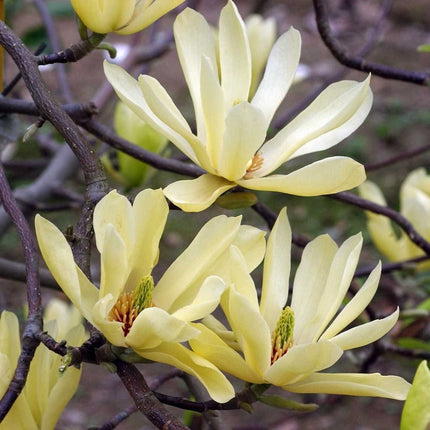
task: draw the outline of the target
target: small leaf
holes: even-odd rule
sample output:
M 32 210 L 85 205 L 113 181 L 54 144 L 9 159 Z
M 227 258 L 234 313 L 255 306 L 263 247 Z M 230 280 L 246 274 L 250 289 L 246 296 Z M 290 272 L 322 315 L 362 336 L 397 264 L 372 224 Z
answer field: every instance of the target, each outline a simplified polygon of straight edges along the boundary
M 254 193 L 248 192 L 237 192 L 231 193 L 220 196 L 215 202 L 217 205 L 226 209 L 237 209 L 244 208 L 252 206 L 258 202 L 258 198 Z
M 426 342 L 415 338 L 413 338 L 404 337 L 397 340 L 397 344 L 402 347 L 404 348 L 411 349 L 415 350 L 416 349 L 424 351 L 430 351 L 430 342 Z
M 303 412 L 309 412 L 313 411 L 319 407 L 317 404 L 306 404 L 294 401 L 293 400 L 274 395 L 263 395 L 258 399 L 263 403 L 273 407 L 289 410 L 293 410 Z
M 430 402 L 430 373 L 426 361 L 422 361 L 419 366 L 415 375 L 412 386 L 406 399 L 401 418 L 400 430 L 425 430 L 428 428 L 430 421 L 430 410 L 429 406 Z
M 420 52 L 426 52 L 426 53 L 430 52 L 430 44 L 425 44 L 418 46 L 417 51 Z

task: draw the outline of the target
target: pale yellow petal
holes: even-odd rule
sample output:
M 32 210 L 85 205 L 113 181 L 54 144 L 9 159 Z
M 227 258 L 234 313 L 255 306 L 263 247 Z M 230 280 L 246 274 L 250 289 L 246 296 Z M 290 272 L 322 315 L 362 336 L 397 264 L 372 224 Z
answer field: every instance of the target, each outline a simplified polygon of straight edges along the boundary
M 169 210 L 167 202 L 161 189 L 155 190 L 147 189 L 140 192 L 135 198 L 132 209 L 135 221 L 135 231 L 136 241 L 130 263 L 131 272 L 127 281 L 127 285 L 130 290 L 134 290 L 144 276 L 150 275 L 158 257 L 159 249 L 159 244 L 166 222 Z
M 260 264 L 264 257 L 266 245 L 265 236 L 266 232 L 253 226 L 245 225 L 241 225 L 239 229 L 238 233 L 233 242 L 233 244 L 239 248 L 245 259 L 249 272 L 251 272 Z
M 284 355 L 273 363 L 264 376 L 265 380 L 270 383 L 277 386 L 284 386 L 299 380 L 308 375 L 313 373 L 330 367 L 339 360 L 343 352 L 337 345 L 327 341 L 294 346 Z
M 399 311 L 398 309 L 387 317 L 381 319 L 377 319 L 367 323 L 359 325 L 341 333 L 329 340 L 334 343 L 335 343 L 344 350 L 356 348 L 367 345 L 383 337 L 387 332 L 391 330 L 398 320 Z
M 272 139 L 265 144 L 261 150 L 265 161 L 260 173 L 263 176 L 273 171 L 287 160 L 301 155 L 330 148 L 348 136 L 359 127 L 367 116 L 372 104 L 372 94 L 369 87 L 369 78 L 361 83 L 353 81 L 341 81 L 331 85 L 322 92 L 312 104 L 285 127 Z
M 336 335 L 353 321 L 364 311 L 365 307 L 369 304 L 376 292 L 381 274 L 381 264 L 380 261 L 356 295 L 352 298 L 337 316 L 320 338 L 321 339 L 329 339 Z
M 199 331 L 186 322 L 171 315 L 162 309 L 155 307 L 147 308 L 140 312 L 133 324 L 130 331 L 126 337 L 126 344 L 134 349 L 138 353 L 147 349 L 156 348 L 162 342 L 184 342 L 198 335 Z
M 334 241 L 327 235 L 321 235 L 309 243 L 304 249 L 301 260 L 295 275 L 292 296 L 291 307 L 294 312 L 295 321 L 294 328 L 294 340 L 296 344 L 300 344 L 306 335 L 307 325 L 315 315 L 318 307 L 319 302 L 324 290 L 332 261 L 338 248 Z
M 212 31 L 209 25 L 202 15 L 188 7 L 178 16 L 174 24 L 174 32 L 177 51 L 181 65 L 193 102 L 197 125 L 198 134 L 199 138 L 204 139 L 206 135 L 202 107 L 202 103 L 208 104 L 209 100 L 202 98 L 201 89 L 201 73 L 202 59 L 206 58 L 212 69 L 218 75 L 215 43 Z M 205 93 L 205 98 L 209 95 Z
M 361 184 L 366 179 L 364 168 L 361 164 L 348 157 L 329 157 L 315 162 L 286 175 L 273 175 L 266 177 L 259 177 L 240 180 L 236 183 L 242 187 L 255 190 L 270 191 L 275 191 L 294 195 L 307 196 L 315 196 L 335 193 L 351 189 Z M 260 175 L 259 171 L 256 172 Z
M 126 197 L 120 194 L 114 189 L 99 201 L 95 208 L 93 218 L 93 226 L 95 234 L 96 244 L 98 250 L 101 255 L 104 251 L 103 246 L 105 242 L 105 232 L 108 225 L 112 225 L 122 239 L 126 248 L 128 257 L 131 255 L 135 241 L 134 231 L 135 227 L 131 204 Z
M 247 102 L 243 102 L 236 105 L 229 110 L 225 121 L 226 125 L 222 146 L 219 157 L 218 170 L 219 175 L 229 180 L 234 181 L 243 177 L 250 166 L 254 155 L 263 143 L 266 135 L 267 128 L 265 118 L 263 112 L 259 109 L 254 107 Z
M 264 112 L 266 120 L 266 126 L 269 125 L 275 113 L 288 91 L 293 81 L 299 62 L 301 46 L 301 40 L 300 33 L 292 27 L 290 30 L 282 35 L 274 45 L 269 57 L 263 78 L 252 101 L 252 105 L 257 107 Z
M 221 82 L 225 97 L 226 107 L 230 107 L 244 101 L 248 101 L 251 79 L 251 55 L 247 36 L 245 26 L 235 4 L 229 0 L 228 4 L 221 10 L 219 25 L 219 50 L 220 62 Z
M 209 276 L 203 283 L 192 303 L 181 308 L 172 314 L 173 317 L 186 321 L 194 321 L 205 317 L 214 311 L 220 302 L 220 298 L 225 289 L 226 286 L 223 280 L 217 276 Z
M 188 247 L 185 250 L 169 267 L 160 280 L 154 290 L 153 296 L 153 300 L 156 305 L 162 308 L 173 312 L 183 306 L 190 304 L 198 292 L 200 285 L 195 285 L 196 291 L 189 291 L 192 284 L 202 278 L 211 275 L 212 266 L 223 253 L 227 251 L 235 237 L 240 225 L 240 217 L 233 218 L 221 215 L 212 219 L 205 224 Z
M 163 191 L 166 197 L 173 203 L 184 211 L 187 212 L 199 212 L 207 208 L 222 194 L 235 186 L 235 184 L 221 177 L 209 174 L 205 174 L 193 180 L 183 180 L 175 182 L 167 186 Z
M 288 296 L 290 268 L 291 250 L 291 231 L 285 207 L 281 211 L 276 221 L 268 240 L 263 272 L 263 279 L 260 306 L 261 314 L 268 324 L 270 331 L 274 330 L 283 309 L 286 304 Z
M 144 351 L 140 354 L 144 357 L 151 360 L 168 364 L 178 368 L 196 377 L 206 389 L 212 399 L 220 403 L 224 403 L 231 399 L 235 394 L 232 386 L 225 376 L 211 363 L 182 345 L 175 343 L 163 343 L 153 350 Z
M 155 0 L 148 3 L 143 1 L 137 2 L 132 19 L 123 28 L 115 32 L 119 34 L 128 35 L 139 32 L 147 27 L 185 1 L 186 0 Z
M 18 358 L 20 354 L 21 350 L 20 338 L 19 329 L 19 324 L 18 319 L 14 313 L 6 311 L 2 311 L 0 319 L 0 353 L 5 355 L 9 361 L 11 367 L 10 371 L 13 372 L 17 364 Z M 7 369 L 0 368 L 0 369 L 5 370 Z
M 410 387 L 410 384 L 403 379 L 397 376 L 383 376 L 379 373 L 371 374 L 366 374 L 340 373 L 336 374 L 320 373 L 316 373 L 297 383 L 288 385 L 282 388 L 286 390 L 298 393 L 321 393 L 360 396 L 382 397 L 400 400 L 405 400 Z
M 244 381 L 254 383 L 264 383 L 263 379 L 254 371 L 242 357 L 241 355 L 229 346 L 218 336 L 210 329 L 201 324 L 196 324 L 201 333 L 200 335 L 194 338 L 189 341 L 190 345 L 195 352 L 209 361 L 219 368 L 219 369 L 232 375 Z
M 101 1 L 91 0 L 71 0 L 72 6 L 82 21 L 88 28 L 97 33 L 104 34 L 117 30 L 128 22 L 132 17 L 136 1 L 137 0 L 122 0 L 119 2 L 116 0 L 105 0 Z

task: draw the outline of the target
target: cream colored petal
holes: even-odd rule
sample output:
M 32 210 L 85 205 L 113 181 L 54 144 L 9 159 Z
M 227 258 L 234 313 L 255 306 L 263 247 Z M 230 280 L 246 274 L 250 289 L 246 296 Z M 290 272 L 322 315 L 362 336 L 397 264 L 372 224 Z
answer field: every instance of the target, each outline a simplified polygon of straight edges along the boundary
M 234 3 L 229 0 L 228 4 L 221 10 L 219 25 L 219 48 L 220 62 L 221 82 L 225 97 L 226 107 L 230 107 L 244 101 L 248 101 L 251 79 L 251 55 L 247 36 L 245 26 Z
M 230 347 L 237 351 L 240 351 L 240 348 L 237 342 L 233 332 L 230 330 L 222 323 L 216 318 L 212 315 L 209 315 L 202 320 L 202 324 L 208 329 L 218 336 L 222 340 Z M 195 338 L 191 339 L 194 340 Z
M 106 78 L 110 82 L 118 96 L 132 111 L 146 122 L 153 128 L 172 142 L 186 155 L 195 163 L 198 164 L 197 158 L 190 144 L 185 138 L 163 122 L 151 109 L 142 93 L 141 85 L 124 70 L 118 66 L 105 61 L 104 64 L 104 70 Z
M 92 316 L 91 320 L 94 324 L 103 334 L 109 342 L 118 347 L 127 347 L 125 340 L 123 329 L 123 323 L 111 320 L 109 313 L 116 302 L 110 293 L 99 300 L 94 306 L 92 310 Z
M 150 25 L 173 9 L 184 2 L 186 0 L 153 0 L 147 7 L 147 2 L 138 1 L 132 18 L 123 29 L 115 32 L 119 34 L 128 35 L 139 32 Z
M 207 171 L 211 171 L 211 166 L 205 145 L 192 133 L 188 124 L 166 91 L 156 79 L 146 75 L 140 75 L 138 79 L 143 95 L 151 110 L 164 124 L 186 140 L 191 147 L 198 160 L 198 164 Z
M 229 110 L 226 119 L 226 126 L 219 158 L 218 169 L 218 173 L 225 178 L 232 181 L 242 178 L 251 164 L 253 157 L 264 141 L 267 129 L 263 112 L 259 109 L 254 107 L 247 102 L 242 102 L 235 106 Z
M 286 175 L 273 175 L 266 177 L 262 177 L 240 180 L 236 183 L 242 187 L 255 190 L 270 191 L 275 191 L 294 195 L 307 196 L 315 196 L 335 193 L 351 189 L 361 184 L 366 179 L 364 168 L 361 164 L 347 157 L 330 157 L 313 163 Z
M 379 339 L 392 329 L 398 319 L 399 313 L 398 309 L 387 317 L 369 322 L 352 328 L 339 334 L 331 339 L 331 342 L 335 343 L 344 350 L 356 348 L 367 345 Z
M 364 284 L 357 293 L 343 309 L 319 339 L 329 339 L 336 335 L 340 332 L 359 316 L 370 302 L 374 296 L 376 292 L 381 274 L 381 264 L 380 261 L 374 270 L 373 270 Z
M 290 30 L 282 35 L 278 40 L 271 51 L 263 78 L 252 101 L 252 105 L 257 107 L 264 112 L 266 119 L 266 126 L 269 125 L 275 113 L 288 91 L 293 81 L 299 62 L 301 46 L 301 40 L 300 33 L 292 27 Z
M 248 16 L 245 21 L 247 35 L 248 37 L 251 54 L 252 70 L 252 76 L 250 92 L 251 97 L 255 94 L 271 50 L 276 39 L 276 22 L 274 18 L 263 19 L 261 15 L 254 14 Z
M 338 310 L 348 290 L 354 275 L 358 261 L 362 245 L 362 239 L 361 232 L 351 237 L 344 242 L 339 249 L 333 259 L 323 293 L 320 298 L 316 312 L 314 316 L 307 326 L 307 336 L 304 341 L 316 342 Z
M 98 289 L 87 280 L 86 289 L 90 294 L 86 301 L 82 302 L 82 296 L 80 284 L 81 282 L 80 278 L 84 277 L 83 273 L 78 274 L 71 249 L 64 236 L 53 224 L 39 215 L 35 216 L 35 225 L 37 238 L 42 255 L 49 269 L 57 282 L 76 307 L 85 315 L 91 312 L 86 306 L 93 307 L 89 301 L 98 298 Z M 81 306 L 85 304 L 85 309 Z
M 285 207 L 281 211 L 276 221 L 268 240 L 263 272 L 263 280 L 260 305 L 260 310 L 261 314 L 266 321 L 271 332 L 275 329 L 277 323 L 281 313 L 287 301 L 288 295 L 290 269 L 291 247 L 291 231 Z
M 264 376 L 265 380 L 270 383 L 277 386 L 284 386 L 301 379 L 305 376 L 330 367 L 339 360 L 343 352 L 341 348 L 331 342 L 325 341 L 320 342 L 294 346 L 283 356 L 273 363 Z
M 223 138 L 226 126 L 225 117 L 226 116 L 224 95 L 218 77 L 218 72 L 212 65 L 207 57 L 203 57 L 201 68 L 201 107 L 206 129 L 206 145 L 210 161 L 215 171 L 218 171 L 220 158 L 223 142 Z
M 101 269 L 100 292 L 100 297 L 103 297 L 108 294 L 111 294 L 115 303 L 119 296 L 123 292 L 126 280 L 129 274 L 129 267 L 127 259 L 127 251 L 124 242 L 112 224 L 108 224 L 104 230 L 104 242 L 102 246 L 103 252 L 101 255 Z
M 261 150 L 265 161 L 260 173 L 261 177 L 273 171 L 287 160 L 297 156 L 330 148 L 348 136 L 359 127 L 367 116 L 372 104 L 372 94 L 369 87 L 369 79 L 361 83 L 353 81 L 342 81 L 331 85 L 321 93 L 311 105 L 278 133 L 274 138 L 267 142 Z
M 260 229 L 247 225 L 241 225 L 239 229 L 238 233 L 233 242 L 233 244 L 239 248 L 245 259 L 249 272 L 251 272 L 260 264 L 264 257 L 266 245 L 265 238 L 266 232 Z
M 208 271 L 220 256 L 227 251 L 235 237 L 239 228 L 240 222 L 240 217 L 233 218 L 221 215 L 212 219 L 205 224 L 188 247 L 185 250 L 169 267 L 160 280 L 154 290 L 153 296 L 153 300 L 156 305 L 164 309 L 168 309 L 173 312 L 182 306 L 189 304 L 192 301 L 181 300 L 181 296 L 185 295 L 195 297 L 199 290 L 193 291 L 191 295 L 187 290 L 194 282 L 203 276 L 209 276 Z M 195 287 L 200 288 L 200 284 Z M 177 303 L 180 301 L 184 303 Z
M 229 346 L 218 336 L 211 330 L 201 324 L 196 324 L 201 333 L 200 335 L 194 338 L 189 341 L 190 345 L 195 352 L 209 361 L 221 370 L 230 374 L 244 381 L 254 383 L 264 383 L 263 379 L 254 371 L 242 357 L 241 355 Z
M 205 174 L 193 180 L 185 180 L 177 181 L 167 186 L 163 191 L 166 197 L 173 203 L 184 211 L 187 212 L 199 212 L 207 208 L 222 194 L 226 191 L 237 185 L 221 177 L 209 174 Z
M 211 66 L 212 70 L 217 71 L 217 64 L 215 43 L 211 28 L 202 15 L 188 7 L 178 16 L 174 24 L 174 32 L 177 50 L 183 72 L 192 97 L 195 113 L 199 138 L 204 139 L 206 135 L 202 107 L 201 80 L 201 71 L 202 59 L 205 57 Z
M 199 331 L 186 322 L 171 315 L 162 309 L 156 307 L 152 307 L 143 310 L 138 316 L 134 322 L 132 327 L 126 338 L 126 343 L 131 347 L 138 352 L 148 349 L 156 348 L 162 342 L 184 342 L 198 335 Z
M 2 311 L 0 319 L 0 353 L 6 355 L 10 363 L 11 367 L 11 371 L 13 371 L 17 365 L 17 361 L 21 351 L 21 347 L 19 329 L 19 324 L 18 319 L 14 313 L 6 311 Z M 1 371 L 4 369 L 0 367 Z
M 261 315 L 244 296 L 237 293 L 234 288 L 230 287 L 229 294 L 229 322 L 234 332 L 243 352 L 245 359 L 248 364 L 258 375 L 263 376 L 270 366 L 271 350 L 271 333 L 265 321 Z
M 127 251 L 127 256 L 131 256 L 135 241 L 134 229 L 135 231 L 135 222 L 133 216 L 131 204 L 126 197 L 113 190 L 99 201 L 94 210 L 93 223 L 97 248 L 101 255 L 104 251 L 103 246 L 105 242 L 105 232 L 108 225 L 112 225 L 122 239 Z
M 131 269 L 127 283 L 129 289 L 132 290 L 136 288 L 142 278 L 150 274 L 158 258 L 159 244 L 166 222 L 169 211 L 167 202 L 161 189 L 155 190 L 147 189 L 140 192 L 135 198 L 132 209 L 135 221 L 135 229 L 136 241 L 130 263 Z
M 92 310 L 95 304 L 99 299 L 99 289 L 94 286 L 88 279 L 79 267 L 75 265 L 76 272 L 78 277 L 80 289 L 80 302 L 79 306 L 72 301 L 72 302 L 78 309 L 84 318 L 88 320 L 92 324 Z
M 321 373 L 316 373 L 297 383 L 288 385 L 283 388 L 289 391 L 299 393 L 320 393 L 362 396 L 381 397 L 399 400 L 405 400 L 411 385 L 402 378 L 395 376 L 383 376 L 379 373 L 371 374 L 367 374 L 339 373 L 335 374 Z
M 204 282 L 192 303 L 179 309 L 171 315 L 174 317 L 186 321 L 194 321 L 205 317 L 214 311 L 220 302 L 220 298 L 226 287 L 224 281 L 220 278 L 216 276 L 209 276 Z
M 304 249 L 300 263 L 296 272 L 292 295 L 291 307 L 294 312 L 295 321 L 294 328 L 294 339 L 296 344 L 302 343 L 302 338 L 306 333 L 307 326 L 316 313 L 320 299 L 324 290 L 332 261 L 338 248 L 334 241 L 327 235 L 321 235 L 309 243 Z
M 71 2 L 74 9 L 82 21 L 88 28 L 97 33 L 104 34 L 114 31 L 126 24 L 132 17 L 136 1 L 137 0 L 126 0 L 119 2 L 116 0 L 91 1 L 87 0 L 72 0 Z
M 163 343 L 153 350 L 148 351 L 144 351 L 140 354 L 145 358 L 151 360 L 168 364 L 178 368 L 196 377 L 206 389 L 212 399 L 220 403 L 224 403 L 231 399 L 235 394 L 232 386 L 223 374 L 211 363 L 190 350 L 179 344 L 175 343 Z

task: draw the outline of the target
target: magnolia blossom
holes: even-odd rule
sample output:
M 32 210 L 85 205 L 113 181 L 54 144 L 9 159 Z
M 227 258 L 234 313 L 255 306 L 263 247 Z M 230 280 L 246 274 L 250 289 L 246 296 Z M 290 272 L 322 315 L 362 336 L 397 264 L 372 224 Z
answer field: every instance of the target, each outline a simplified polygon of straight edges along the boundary
M 113 32 L 126 35 L 135 33 L 142 30 L 150 25 L 162 16 L 185 1 L 183 0 L 83 0 L 70 0 L 75 11 L 81 20 L 88 28 L 94 32 L 102 34 Z
M 112 344 L 121 347 L 130 347 L 144 358 L 173 365 L 197 377 L 215 400 L 222 402 L 229 400 L 234 394 L 232 386 L 216 367 L 181 344 L 199 334 L 199 330 L 189 323 L 207 316 L 215 309 L 225 288 L 225 283 L 217 274 L 222 274 L 228 249 L 232 244 L 243 252 L 249 272 L 258 265 L 264 254 L 264 233 L 256 228 L 240 225 L 240 217 L 219 216 L 207 222 L 190 245 L 170 266 L 154 288 L 151 272 L 158 259 L 158 247 L 168 214 L 168 206 L 161 190 L 146 190 L 138 193 L 132 206 L 126 198 L 113 190 L 96 205 L 93 222 L 97 249 L 100 253 L 101 267 L 100 289 L 91 283 L 75 263 L 70 247 L 63 235 L 53 224 L 40 216 L 36 216 L 36 232 L 41 251 L 47 265 L 57 282 L 86 319 L 99 329 Z
M 265 142 L 267 130 L 273 117 L 294 79 L 299 60 L 301 46 L 300 33 L 292 28 L 280 37 L 271 50 L 262 80 L 253 97 L 250 91 L 253 78 L 253 61 L 256 51 L 250 48 L 250 37 L 234 3 L 229 1 L 220 14 L 218 38 L 214 34 L 203 16 L 191 9 L 184 10 L 177 18 L 174 27 L 176 46 L 183 71 L 192 97 L 196 119 L 197 135 L 192 132 L 190 127 L 168 94 L 156 79 L 142 74 L 137 81 L 118 66 L 105 62 L 105 74 L 119 96 L 133 111 L 170 140 L 188 157 L 207 172 L 196 179 L 179 181 L 167 186 L 164 191 L 168 199 L 185 211 L 200 211 L 211 205 L 221 194 L 237 185 L 254 190 L 266 190 L 305 196 L 327 194 L 349 189 L 361 184 L 365 180 L 364 166 L 347 157 L 331 157 L 320 160 L 285 175 L 272 173 L 285 162 L 298 156 L 330 148 L 352 133 L 366 118 L 372 103 L 372 94 L 369 88 L 369 78 L 363 82 L 343 81 L 333 84 L 320 94 L 313 103 L 272 138 Z
M 59 377 L 59 369 L 62 357 L 50 351 L 41 345 L 37 350 L 31 363 L 26 385 L 7 415 L 0 425 L 0 429 L 53 430 L 63 410 L 74 394 L 78 386 L 82 371 L 71 366 Z M 77 310 L 58 300 L 52 300 L 44 313 L 45 328 L 57 341 L 66 340 L 71 346 L 80 346 L 85 339 L 85 331 L 81 322 L 81 316 Z M 0 398 L 5 393 L 13 376 L 21 349 L 18 318 L 13 313 L 5 311 L 0 316 Z
M 400 213 L 411 222 L 414 227 L 426 240 L 430 240 L 430 177 L 422 167 L 413 171 L 407 176 L 400 189 Z M 402 230 L 399 234 L 394 230 L 390 220 L 383 216 L 370 212 L 366 212 L 368 220 L 367 224 L 372 240 L 379 251 L 392 261 L 400 261 L 414 258 L 419 256 L 424 255 L 424 251 L 412 242 L 407 235 Z M 370 181 L 367 181 L 359 187 L 359 192 L 362 197 L 384 206 L 387 205 L 384 197 L 377 185 Z M 427 268 L 429 264 L 420 264 L 419 268 Z
M 197 353 L 211 361 L 222 370 L 250 383 L 275 385 L 289 391 L 301 393 L 326 393 L 385 397 L 403 400 L 407 396 L 410 384 L 398 376 L 382 376 L 378 374 L 321 373 L 339 360 L 345 350 L 361 347 L 379 339 L 391 329 L 398 319 L 398 309 L 387 317 L 343 330 L 359 316 L 375 294 L 380 276 L 381 266 L 376 267 L 359 291 L 337 315 L 354 274 L 362 244 L 361 234 L 354 236 L 345 241 L 339 248 L 328 235 L 321 235 L 306 246 L 295 276 L 291 303 L 286 307 L 289 287 L 291 233 L 285 209 L 280 215 L 269 238 L 264 264 L 261 299 L 259 303 L 254 286 L 246 275 L 238 276 L 224 299 L 223 307 L 232 332 L 212 317 L 207 322 L 207 327 L 199 323 L 200 336 L 190 340 L 190 345 Z

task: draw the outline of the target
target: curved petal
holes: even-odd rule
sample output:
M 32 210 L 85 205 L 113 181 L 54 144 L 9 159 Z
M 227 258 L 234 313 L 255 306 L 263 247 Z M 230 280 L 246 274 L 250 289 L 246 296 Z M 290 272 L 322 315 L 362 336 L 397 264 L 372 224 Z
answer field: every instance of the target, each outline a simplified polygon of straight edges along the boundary
M 263 376 L 270 366 L 271 352 L 271 333 L 265 321 L 261 315 L 244 296 L 237 293 L 232 286 L 230 287 L 229 294 L 229 307 L 227 316 L 230 324 L 242 349 L 245 359 L 248 364 L 258 375 Z
M 262 169 L 258 172 L 259 176 L 264 176 L 273 171 L 287 160 L 297 156 L 330 148 L 348 136 L 359 127 L 367 116 L 372 104 L 372 95 L 369 85 L 369 78 L 360 83 L 353 81 L 341 81 L 331 85 L 323 91 L 311 105 L 285 127 L 272 139 L 265 144 L 261 149 L 264 162 Z
M 101 269 L 100 292 L 100 297 L 103 297 L 108 294 L 112 295 L 114 302 L 118 299 L 119 295 L 123 292 L 126 280 L 129 274 L 129 266 L 127 256 L 127 251 L 124 242 L 112 224 L 108 224 L 104 230 L 104 235 L 103 252 L 101 255 Z
M 85 0 L 70 0 L 75 11 L 84 24 L 95 33 L 105 34 L 117 30 L 128 22 L 132 17 L 135 6 L 136 0 L 126 0 L 119 2 L 115 0 L 91 1 Z
M 192 303 L 181 308 L 172 314 L 173 317 L 186 321 L 194 321 L 205 317 L 214 311 L 220 301 L 221 296 L 225 289 L 225 284 L 223 280 L 216 276 L 209 276 L 203 283 Z
M 264 383 L 263 379 L 254 371 L 242 357 L 241 355 L 229 346 L 218 336 L 211 330 L 206 327 L 202 324 L 196 324 L 201 333 L 200 335 L 190 340 L 189 343 L 193 350 L 199 355 L 208 360 L 221 370 L 230 374 L 244 381 L 252 383 Z
M 343 352 L 342 349 L 335 344 L 328 341 L 294 346 L 284 355 L 273 363 L 264 376 L 265 380 L 270 383 L 277 386 L 284 386 L 301 379 L 305 376 L 330 367 L 339 360 Z
M 245 225 L 241 225 L 233 243 L 240 251 L 244 257 L 249 272 L 251 272 L 260 264 L 264 257 L 266 245 L 265 238 L 266 232 L 253 226 Z
M 399 400 L 405 400 L 411 385 L 402 378 L 395 376 L 383 376 L 379 373 L 371 374 L 366 374 L 340 373 L 336 374 L 316 373 L 297 383 L 288 385 L 282 388 L 289 391 L 299 393 L 322 393 L 361 396 L 381 397 Z
M 245 26 L 235 4 L 230 0 L 227 4 L 221 11 L 219 23 L 219 46 L 220 66 L 221 82 L 227 108 L 248 100 L 251 81 L 251 55 L 247 36 Z
M 243 187 L 255 190 L 274 191 L 295 195 L 306 196 L 315 196 L 336 193 L 342 191 L 349 190 L 361 184 L 366 179 L 364 168 L 361 164 L 347 157 L 330 157 L 313 163 L 297 170 L 287 175 L 273 175 L 266 177 L 238 180 L 237 184 Z
M 147 1 L 138 1 L 136 5 L 133 17 L 124 27 L 116 32 L 117 34 L 129 35 L 140 31 L 147 27 L 185 1 L 183 0 L 155 0 L 148 3 Z
M 399 315 L 399 311 L 398 309 L 387 317 L 369 322 L 352 328 L 330 339 L 331 342 L 335 343 L 344 350 L 356 348 L 367 345 L 381 338 L 389 331 L 390 331 L 397 321 Z
M 137 115 L 150 125 L 154 129 L 167 138 L 173 143 L 188 157 L 195 163 L 198 164 L 197 158 L 190 144 L 185 138 L 162 121 L 151 109 L 142 93 L 141 85 L 124 70 L 120 67 L 106 61 L 104 63 L 104 70 L 106 78 L 110 82 L 119 98 Z
M 194 299 L 198 292 L 200 285 L 196 285 L 196 290 L 190 291 L 192 284 L 202 278 L 211 275 L 212 266 L 223 253 L 227 251 L 239 228 L 240 222 L 240 217 L 232 218 L 234 217 L 219 216 L 212 219 L 205 224 L 188 247 L 170 266 L 166 271 L 154 289 L 153 300 L 156 305 L 172 312 L 183 306 L 187 305 Z
M 218 173 L 225 178 L 232 181 L 238 180 L 244 176 L 248 167 L 250 167 L 253 157 L 264 141 L 267 129 L 263 112 L 247 102 L 243 102 L 236 105 L 228 111 L 226 119 L 226 126 L 222 146 L 219 157 L 218 168 Z
M 226 191 L 237 185 L 223 178 L 209 174 L 205 174 L 193 180 L 183 180 L 175 182 L 167 186 L 163 191 L 166 197 L 173 203 L 185 212 L 199 212 L 207 208 L 222 194 Z
M 312 319 L 316 313 L 319 302 L 324 290 L 332 261 L 336 253 L 338 248 L 334 241 L 327 235 L 321 235 L 309 243 L 304 249 L 300 263 L 296 272 L 292 295 L 291 307 L 294 312 L 294 340 L 297 345 L 305 341 L 304 338 L 308 324 Z
M 231 399 L 234 395 L 234 389 L 230 383 L 222 373 L 211 363 L 200 356 L 181 345 L 176 343 L 163 343 L 153 350 L 137 352 L 145 358 L 155 361 L 168 364 L 178 368 L 189 374 L 195 376 L 202 384 L 206 389 L 212 399 L 220 403 L 224 403 Z
M 261 83 L 251 103 L 263 111 L 266 119 L 266 126 L 269 125 L 275 113 L 288 91 L 294 79 L 299 62 L 301 47 L 301 40 L 300 33 L 292 27 L 289 31 L 283 34 L 274 45 L 269 57 L 264 75 Z
M 380 261 L 371 273 L 365 283 L 346 306 L 341 311 L 320 338 L 320 340 L 325 339 L 329 339 L 336 335 L 353 321 L 364 311 L 365 307 L 369 304 L 376 292 L 381 274 L 381 264 Z
M 180 62 L 193 102 L 197 125 L 198 135 L 201 139 L 205 139 L 205 128 L 202 107 L 202 101 L 206 102 L 207 100 L 203 100 L 201 93 L 201 73 L 202 59 L 206 58 L 212 69 L 218 76 L 218 68 L 217 64 L 215 43 L 212 31 L 204 17 L 193 9 L 187 8 L 176 19 L 174 25 L 174 32 L 177 50 Z
M 269 237 L 267 247 L 264 263 L 262 288 L 260 304 L 260 310 L 261 314 L 266 321 L 272 333 L 275 328 L 278 320 L 288 298 L 290 267 L 291 253 L 291 231 L 285 207 L 280 213 Z
M 81 283 L 79 278 L 85 275 L 78 274 L 71 249 L 64 236 L 55 225 L 50 222 L 39 215 L 35 216 L 35 225 L 37 238 L 42 255 L 49 269 L 57 282 L 76 307 L 85 315 L 91 312 L 91 308 L 82 309 Z M 86 282 L 87 290 L 91 294 L 84 303 L 88 306 L 94 305 L 95 301 L 91 304 L 90 301 L 97 300 L 98 294 L 98 289 L 88 281 L 85 276 Z
M 126 344 L 138 352 L 158 347 L 161 342 L 184 342 L 193 337 L 198 335 L 199 331 L 186 322 L 171 315 L 162 309 L 156 307 L 152 307 L 143 310 L 138 315 L 125 339 Z
M 5 355 L 10 363 L 11 367 L 11 372 L 15 369 L 21 351 L 21 347 L 19 331 L 19 324 L 18 319 L 14 313 L 7 311 L 2 311 L 0 319 L 0 355 Z M 0 372 L 6 371 L 7 367 L 0 367 Z M 4 395 L 0 389 L 0 395 Z
M 127 286 L 129 290 L 134 290 L 137 286 L 142 278 L 150 274 L 155 264 L 158 257 L 160 239 L 164 229 L 169 211 L 167 202 L 161 189 L 155 190 L 147 189 L 140 192 L 135 198 L 132 209 L 135 222 L 135 233 L 136 241 L 130 263 L 131 272 L 127 282 Z

